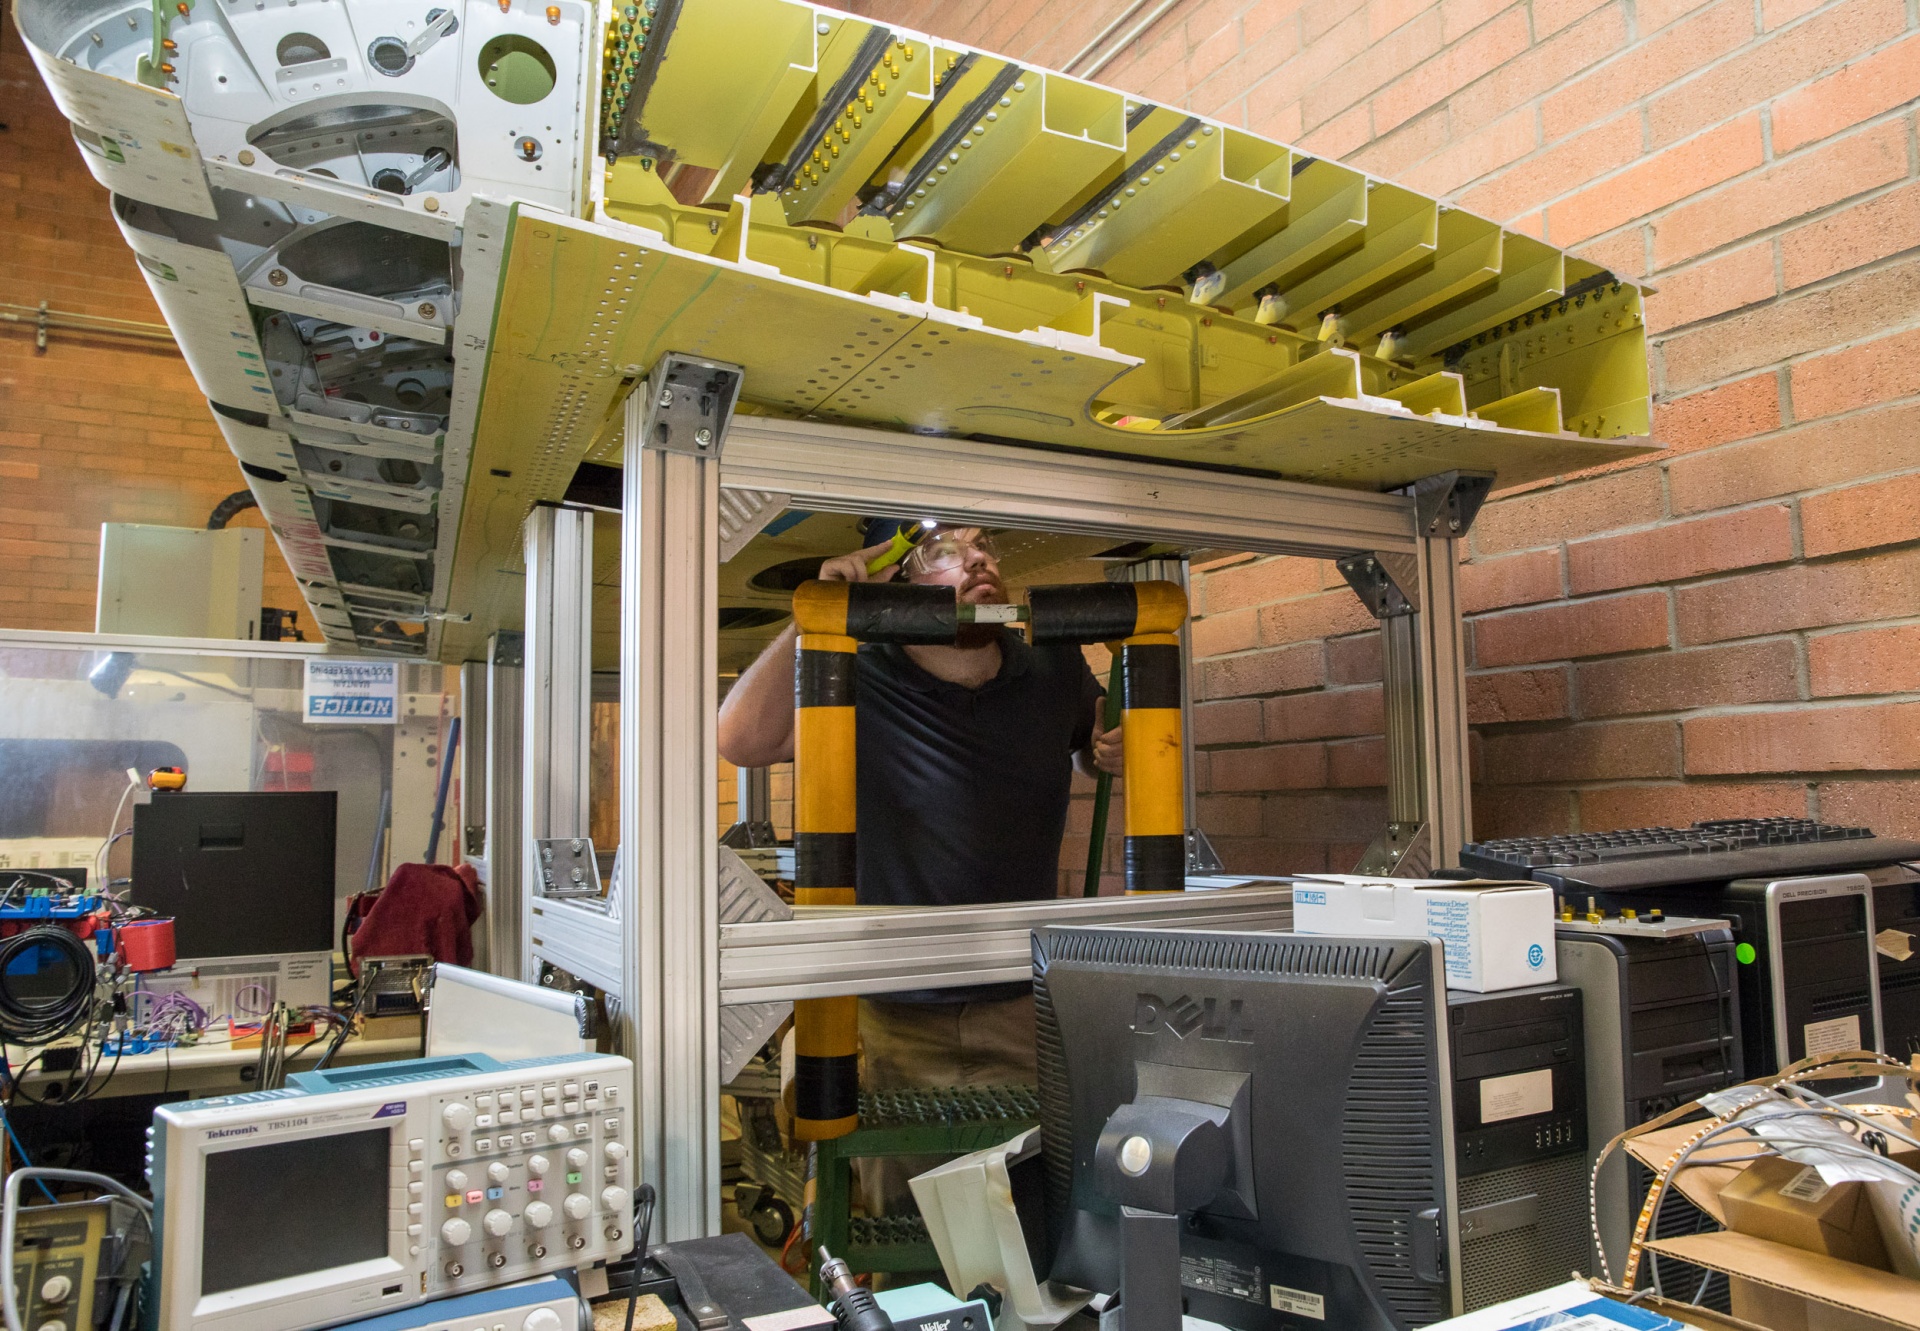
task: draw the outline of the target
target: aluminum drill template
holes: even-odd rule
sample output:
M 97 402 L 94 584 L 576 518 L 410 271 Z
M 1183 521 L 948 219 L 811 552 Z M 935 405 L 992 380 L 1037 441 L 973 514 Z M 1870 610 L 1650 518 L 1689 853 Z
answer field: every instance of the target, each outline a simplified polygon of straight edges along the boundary
M 209 400 L 330 644 L 353 650 L 478 660 L 489 633 L 520 621 L 521 521 L 534 503 L 561 497 L 581 460 L 622 461 L 620 398 L 669 349 L 744 365 L 743 413 L 1198 464 L 1318 484 L 1381 491 L 1447 470 L 1495 472 L 1508 484 L 1632 455 L 1649 425 L 1640 292 L 1530 236 L 1245 131 L 953 43 L 792 0 L 651 0 L 645 4 L 476 0 L 15 0 L 15 18 Z

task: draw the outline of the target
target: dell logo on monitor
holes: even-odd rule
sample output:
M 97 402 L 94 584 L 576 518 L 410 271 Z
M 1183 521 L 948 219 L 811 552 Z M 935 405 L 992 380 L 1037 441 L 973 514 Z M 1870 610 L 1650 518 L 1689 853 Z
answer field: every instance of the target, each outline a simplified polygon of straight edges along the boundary
M 1248 1043 L 1253 1041 L 1253 1030 L 1244 1015 L 1242 1000 L 1197 999 L 1184 994 L 1170 1002 L 1157 995 L 1143 992 L 1137 995 L 1132 1031 L 1144 1035 L 1156 1035 L 1164 1028 L 1183 1040 L 1197 1032 L 1202 1040 Z

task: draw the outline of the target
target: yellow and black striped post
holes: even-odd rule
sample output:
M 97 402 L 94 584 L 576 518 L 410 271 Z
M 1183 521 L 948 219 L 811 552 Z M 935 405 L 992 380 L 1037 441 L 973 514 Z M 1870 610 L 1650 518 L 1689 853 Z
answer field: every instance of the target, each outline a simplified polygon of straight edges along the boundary
M 1184 890 L 1186 864 L 1184 763 L 1181 722 L 1181 663 L 1177 633 L 1187 616 L 1187 598 L 1178 584 L 1165 581 L 1036 587 L 1029 592 L 1030 630 L 1034 643 L 1120 641 L 1121 687 L 1125 789 L 1125 891 L 1134 893 Z
M 810 582 L 795 591 L 794 614 L 799 633 L 796 667 L 794 786 L 795 902 L 799 905 L 850 905 L 855 903 L 856 834 L 855 677 L 857 640 L 845 633 L 849 584 Z M 826 1140 L 845 1135 L 857 1126 L 857 999 L 842 997 L 795 1001 L 795 1139 Z

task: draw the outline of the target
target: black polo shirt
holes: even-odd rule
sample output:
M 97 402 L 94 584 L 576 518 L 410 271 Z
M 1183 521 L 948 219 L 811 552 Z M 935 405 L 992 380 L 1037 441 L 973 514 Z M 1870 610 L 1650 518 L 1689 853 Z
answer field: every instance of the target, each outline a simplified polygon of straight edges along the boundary
M 1051 899 L 1057 895 L 1058 862 L 1070 791 L 1072 755 L 1090 744 L 1096 704 L 1104 694 L 1076 645 L 1031 646 L 1016 632 L 1001 638 L 1002 664 L 997 676 L 976 690 L 938 679 L 919 667 L 901 646 L 866 644 L 857 650 L 857 901 L 864 905 L 948 906 Z

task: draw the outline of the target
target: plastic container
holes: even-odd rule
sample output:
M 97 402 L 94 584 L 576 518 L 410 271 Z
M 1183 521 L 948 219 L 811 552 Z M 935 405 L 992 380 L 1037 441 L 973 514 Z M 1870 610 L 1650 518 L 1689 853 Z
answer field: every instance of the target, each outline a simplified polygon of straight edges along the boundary
M 118 928 L 118 945 L 129 969 L 137 973 L 147 973 L 169 969 L 174 965 L 176 958 L 174 923 L 171 918 L 135 921 Z

